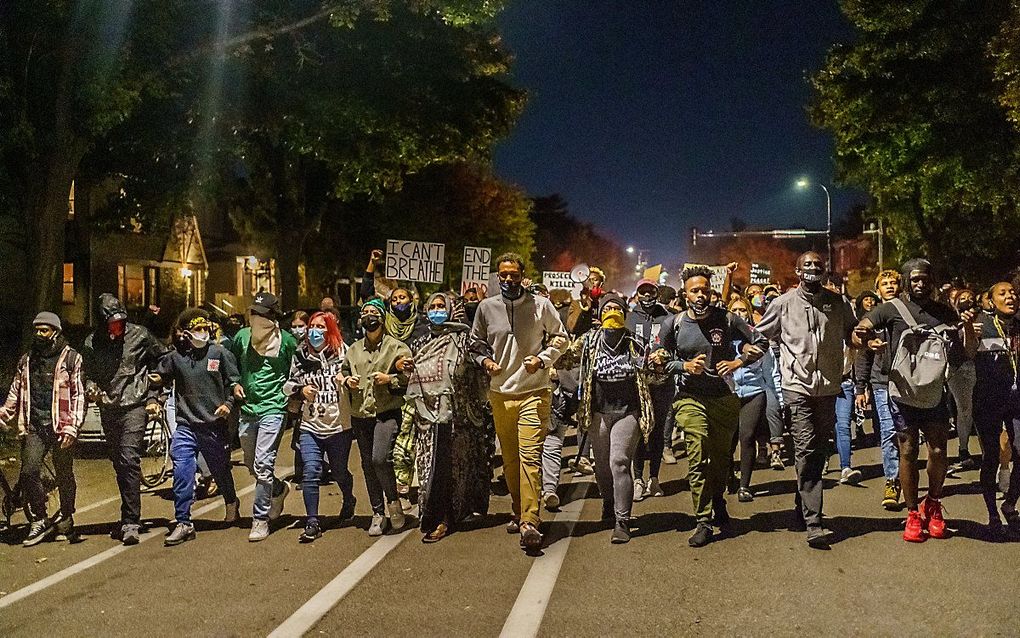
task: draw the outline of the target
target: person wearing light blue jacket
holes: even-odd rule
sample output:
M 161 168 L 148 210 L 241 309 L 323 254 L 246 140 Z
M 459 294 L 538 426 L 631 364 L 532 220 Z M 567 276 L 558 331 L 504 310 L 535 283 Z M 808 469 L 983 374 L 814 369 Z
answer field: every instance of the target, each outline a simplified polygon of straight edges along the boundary
M 773 353 L 769 347 L 761 359 L 749 365 L 737 369 L 733 374 L 734 389 L 741 402 L 741 406 L 738 430 L 733 443 L 734 452 L 739 441 L 740 451 L 740 476 L 737 494 L 739 502 L 753 502 L 753 494 L 749 487 L 756 459 L 756 443 L 759 438 L 769 433 L 769 423 L 766 417 L 767 406 L 779 403 L 778 385 L 779 381 L 778 371 Z M 749 322 L 750 314 L 747 302 L 742 299 L 736 299 L 729 305 L 729 310 Z M 739 353 L 740 344 L 735 342 L 734 346 Z

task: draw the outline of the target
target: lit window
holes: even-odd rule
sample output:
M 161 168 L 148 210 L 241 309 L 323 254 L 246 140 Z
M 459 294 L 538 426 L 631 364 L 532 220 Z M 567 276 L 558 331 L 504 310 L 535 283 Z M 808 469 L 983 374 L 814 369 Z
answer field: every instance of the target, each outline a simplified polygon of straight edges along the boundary
M 75 300 L 74 279 L 74 263 L 63 263 L 63 270 L 62 293 L 62 300 L 64 304 L 73 304 Z
M 124 304 L 128 307 L 138 308 L 145 305 L 145 285 L 144 268 L 140 265 L 125 264 L 118 267 L 118 278 L 120 297 Z
M 75 217 L 75 184 L 72 180 L 68 201 L 68 212 L 67 219 L 72 221 Z M 65 270 L 66 272 L 66 265 Z

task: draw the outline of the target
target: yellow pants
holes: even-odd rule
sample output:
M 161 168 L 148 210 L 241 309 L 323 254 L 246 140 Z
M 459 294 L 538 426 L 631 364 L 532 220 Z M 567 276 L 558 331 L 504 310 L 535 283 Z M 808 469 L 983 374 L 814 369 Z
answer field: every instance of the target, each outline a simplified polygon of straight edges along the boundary
M 512 500 L 513 513 L 522 523 L 527 522 L 537 526 L 541 523 L 540 514 L 542 479 L 541 455 L 545 438 L 549 429 L 551 413 L 551 390 L 542 391 L 521 395 L 506 395 L 490 391 L 489 396 L 492 407 L 496 433 L 501 449 L 504 475 Z

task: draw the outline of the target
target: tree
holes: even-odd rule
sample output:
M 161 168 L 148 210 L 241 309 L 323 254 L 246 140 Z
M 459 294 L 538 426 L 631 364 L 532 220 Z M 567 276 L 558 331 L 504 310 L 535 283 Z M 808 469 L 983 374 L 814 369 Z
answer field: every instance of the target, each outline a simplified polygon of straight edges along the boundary
M 1017 38 L 1004 22 L 1012 14 L 1007 0 L 908 0 L 892 3 L 864 0 L 842 0 L 842 10 L 857 32 L 854 44 L 833 46 L 822 69 L 812 79 L 814 98 L 809 112 L 814 123 L 834 134 L 839 181 L 867 190 L 874 198 L 875 215 L 883 217 L 899 257 L 927 254 L 956 273 L 987 281 L 1007 264 L 1017 264 L 1018 250 L 1013 231 L 1020 219 L 1016 197 L 1018 182 L 1018 133 L 1003 102 L 1003 85 L 1000 79 L 1015 58 L 1005 55 Z M 999 58 L 993 54 L 992 43 L 999 43 Z
M 274 247 L 285 303 L 297 303 L 298 268 L 308 237 L 323 224 L 333 223 L 326 213 L 357 197 L 381 199 L 389 192 L 399 191 L 407 179 L 433 163 L 486 159 L 494 142 L 508 133 L 523 103 L 523 94 L 502 80 L 509 67 L 509 59 L 486 20 L 476 24 L 463 17 L 454 25 L 433 12 L 423 12 L 398 3 L 390 7 L 385 20 L 365 15 L 340 29 L 324 24 L 304 29 L 299 47 L 245 49 L 233 59 L 237 81 L 231 85 L 221 114 L 221 140 L 240 172 L 226 175 L 222 185 L 234 206 L 232 217 L 242 234 Z
M 633 261 L 620 246 L 597 231 L 593 225 L 581 222 L 570 213 L 567 202 L 557 193 L 547 196 L 535 198 L 531 217 L 536 227 L 535 246 L 535 261 L 539 270 L 568 271 L 576 264 L 583 263 L 602 268 L 606 273 L 608 285 L 612 288 L 631 283 L 634 277 Z

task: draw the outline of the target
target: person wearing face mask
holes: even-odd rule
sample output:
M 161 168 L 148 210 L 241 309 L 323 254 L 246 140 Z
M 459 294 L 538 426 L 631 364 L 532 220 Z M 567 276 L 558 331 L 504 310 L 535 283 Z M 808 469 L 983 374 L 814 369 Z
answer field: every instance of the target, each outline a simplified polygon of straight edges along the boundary
M 186 346 L 176 348 L 161 360 L 156 370 L 159 385 L 166 387 L 173 386 L 176 425 L 170 445 L 170 455 L 173 462 L 173 490 L 176 526 L 164 540 L 164 546 L 175 546 L 196 538 L 196 532 L 191 517 L 191 508 L 195 498 L 197 459 L 201 452 L 224 500 L 225 506 L 224 521 L 230 526 L 239 520 L 239 502 L 230 470 L 229 443 L 226 418 L 231 412 L 235 399 L 233 389 L 239 379 L 235 357 L 227 350 L 212 341 L 212 324 L 206 311 L 199 309 L 190 309 L 183 312 L 178 321 L 188 342 Z
M 452 294 L 434 293 L 426 301 L 426 314 L 431 325 L 428 339 L 420 342 L 411 359 L 405 360 L 402 370 L 409 376 L 406 398 L 414 404 L 416 464 L 420 484 L 418 504 L 423 543 L 436 543 L 455 529 L 458 523 L 472 514 L 484 514 L 488 512 L 491 448 L 485 401 L 486 375 L 477 362 L 477 357 L 484 352 L 484 345 L 470 340 L 463 309 Z
M 402 368 L 404 361 L 411 359 L 411 352 L 407 345 L 386 333 L 384 329 L 386 310 L 382 300 L 374 298 L 364 303 L 361 310 L 360 322 L 365 336 L 350 346 L 341 367 L 345 386 L 350 394 L 352 425 L 358 445 L 363 470 L 373 512 L 369 536 L 381 536 L 389 527 L 395 531 L 403 528 L 406 522 L 401 506 L 394 469 L 394 447 L 400 427 L 407 377 Z
M 885 509 L 894 510 L 900 508 L 901 488 L 899 476 L 899 452 L 890 404 L 889 391 L 889 371 L 892 361 L 892 354 L 888 349 L 877 353 L 868 348 L 857 349 L 854 364 L 856 407 L 863 411 L 871 402 L 878 425 L 883 471 L 885 483 L 881 504 Z M 875 279 L 875 286 L 880 303 L 872 309 L 897 297 L 900 292 L 902 278 L 899 272 L 894 270 L 882 270 Z M 887 344 L 891 338 L 887 330 L 880 336 Z
M 713 540 L 713 524 L 725 530 L 730 522 L 724 495 L 731 471 L 731 444 L 738 427 L 741 400 L 734 394 L 732 374 L 740 368 L 755 362 L 762 356 L 767 344 L 764 338 L 734 314 L 711 305 L 711 270 L 703 266 L 685 268 L 682 274 L 688 311 L 672 317 L 661 327 L 661 348 L 653 352 L 653 362 L 669 374 L 678 375 L 678 395 L 673 407 L 677 425 L 684 430 L 689 462 L 689 480 L 697 527 L 689 542 L 690 547 L 703 547 Z M 734 346 L 740 354 L 735 357 Z
M 977 459 L 971 457 L 969 443 L 974 427 L 974 399 L 976 383 L 975 360 L 965 360 L 950 368 L 947 383 L 955 408 L 955 424 L 959 445 L 958 460 L 949 470 L 950 475 L 970 470 L 977 469 L 980 465 Z M 951 305 L 960 314 L 977 307 L 975 293 L 971 290 L 964 288 L 956 291 L 951 298 Z
M 740 450 L 740 473 L 737 495 L 739 502 L 751 502 L 754 498 L 750 483 L 757 457 L 764 464 L 766 457 L 765 436 L 772 434 L 766 412 L 770 402 L 778 402 L 779 378 L 771 348 L 764 350 L 764 356 L 759 360 L 735 371 L 733 377 L 736 393 L 741 402 L 737 434 L 731 447 L 731 455 L 739 442 Z M 729 311 L 751 325 L 751 304 L 741 297 L 729 304 Z M 774 454 L 778 454 L 777 446 L 773 446 L 770 451 Z M 758 451 L 756 456 L 756 441 L 758 445 Z
M 889 405 L 897 435 L 900 453 L 899 464 L 903 498 L 908 510 L 903 539 L 909 542 L 923 542 L 928 538 L 945 538 L 947 534 L 941 499 L 947 467 L 946 447 L 949 425 L 949 411 L 944 387 L 940 387 L 940 395 L 935 406 L 917 406 L 908 403 L 909 388 L 893 394 Z M 972 308 L 959 315 L 949 306 L 934 299 L 935 285 L 932 266 L 926 259 L 912 259 L 903 264 L 900 272 L 906 288 L 905 294 L 879 306 L 863 318 L 854 333 L 855 345 L 868 347 L 878 353 L 890 348 L 895 362 L 902 335 L 909 330 L 916 335 L 915 324 L 927 334 L 936 333 L 948 342 L 948 361 L 936 361 L 949 366 L 958 365 L 966 358 L 973 358 L 977 345 L 972 322 L 978 311 Z M 925 435 L 928 451 L 927 471 L 928 479 L 928 492 L 923 502 L 918 503 L 918 461 L 919 435 L 922 431 Z M 895 374 L 891 368 L 891 390 L 897 390 Z M 888 330 L 889 341 L 885 340 L 883 330 Z
M 1017 317 L 1018 304 L 1017 293 L 1012 282 L 998 282 L 989 290 L 993 311 L 980 316 L 980 340 L 975 357 L 976 384 L 974 393 L 975 423 L 982 450 L 980 478 L 981 489 L 989 517 L 988 531 L 991 540 L 1002 540 L 1006 531 L 996 508 L 996 495 L 998 484 L 996 470 L 1009 472 L 1009 464 L 1001 468 L 1000 437 L 1005 433 L 1013 459 L 1020 458 L 1020 395 L 1018 389 L 1020 362 L 1020 321 Z M 1020 462 L 1014 460 L 1001 507 L 1002 514 L 1005 518 L 1010 536 L 1020 538 L 1020 515 L 1016 507 L 1020 492 Z
M 20 359 L 5 402 L 0 407 L 0 426 L 15 424 L 21 443 L 21 460 L 20 481 L 27 504 L 26 513 L 30 523 L 28 534 L 22 544 L 27 547 L 43 542 L 54 532 L 68 540 L 75 540 L 73 517 L 75 509 L 76 483 L 73 471 L 73 446 L 84 418 L 85 396 L 81 370 L 82 360 L 78 352 L 69 346 L 63 336 L 60 318 L 52 312 L 40 312 L 33 321 L 34 336 L 30 350 Z M 47 512 L 47 496 L 41 480 L 41 471 L 46 453 L 51 455 L 58 488 L 60 504 L 58 517 L 50 518 Z
M 634 501 L 641 501 L 645 496 L 660 497 L 664 495 L 658 480 L 661 464 L 665 458 L 676 462 L 670 445 L 667 451 L 664 438 L 667 421 L 676 392 L 673 376 L 659 372 L 648 374 L 649 393 L 653 404 L 652 409 L 654 420 L 646 441 L 643 436 L 639 439 L 634 464 Z M 637 303 L 627 317 L 627 330 L 645 355 L 660 344 L 660 333 L 663 322 L 672 314 L 658 302 L 658 284 L 652 280 L 642 279 L 636 286 Z M 644 482 L 644 472 L 646 461 L 648 466 L 648 481 Z
M 635 339 L 627 328 L 627 305 L 624 299 L 612 293 L 606 293 L 602 298 L 599 310 L 599 327 L 573 343 L 557 365 L 570 365 L 575 359 L 580 361 L 580 399 L 577 412 L 578 431 L 591 437 L 595 456 L 595 477 L 603 501 L 602 520 L 614 524 L 610 540 L 614 544 L 628 543 L 631 538 L 630 522 L 635 486 L 631 471 L 639 439 L 648 437 L 654 423 L 653 404 L 644 370 L 648 354 L 645 344 Z
M 287 412 L 285 429 L 294 431 L 290 445 L 294 453 L 293 474 L 289 479 L 292 483 L 301 484 L 303 475 L 303 462 L 297 430 L 300 420 L 302 397 L 298 396 L 290 396 L 287 406 Z M 296 341 L 299 350 L 306 337 L 308 327 L 309 313 L 299 310 L 290 315 L 289 330 Z M 325 306 L 323 311 L 330 312 L 333 300 L 326 296 L 320 303 L 320 307 Z
M 308 327 L 309 315 L 307 312 L 299 310 L 294 312 L 291 316 L 289 329 L 291 334 L 300 346 L 306 336 Z
M 541 549 L 543 538 L 539 531 L 542 476 L 541 454 L 546 433 L 550 430 L 551 406 L 551 385 L 550 370 L 567 346 L 567 334 L 550 300 L 527 293 L 522 286 L 524 262 L 518 254 L 506 253 L 496 261 L 501 295 L 481 301 L 471 332 L 471 340 L 486 343 L 486 354 L 477 358 L 490 377 L 489 396 L 503 460 L 504 477 L 512 499 L 513 517 L 506 531 L 520 534 L 520 544 L 526 551 L 533 552 Z
M 597 310 L 601 296 L 606 293 L 604 288 L 606 279 L 604 272 L 600 268 L 592 266 L 590 270 L 589 279 L 584 283 L 579 299 L 571 302 L 565 326 L 571 335 L 580 336 L 592 329 L 598 327 Z
M 239 436 L 245 464 L 256 480 L 252 525 L 249 542 L 260 542 L 269 536 L 271 522 L 282 514 L 289 486 L 275 476 L 275 466 L 286 414 L 288 397 L 283 392 L 297 344 L 293 336 L 279 325 L 282 315 L 278 298 L 271 293 L 261 292 L 256 295 L 250 308 L 250 325 L 238 332 L 231 344 L 230 350 L 236 358 L 240 376 L 240 383 L 235 386 L 235 398 L 241 402 Z
M 102 293 L 99 298 L 97 313 L 98 328 L 87 337 L 81 351 L 83 371 L 86 382 L 86 397 L 99 405 L 102 428 L 116 475 L 121 498 L 121 520 L 110 536 L 126 545 L 136 545 L 140 540 L 141 491 L 141 457 L 147 420 L 161 413 L 156 389 L 150 385 L 149 377 L 169 349 L 145 328 L 127 320 L 127 313 L 119 299 L 109 293 Z
M 828 535 L 823 526 L 823 474 L 829 441 L 835 438 L 836 396 L 841 392 L 845 359 L 844 352 L 857 322 L 852 309 L 843 296 L 824 288 L 825 260 L 814 251 L 799 255 L 795 270 L 801 284 L 772 300 L 756 329 L 770 340 L 779 344 L 783 395 L 791 414 L 791 427 L 795 447 L 794 456 L 798 483 L 796 492 L 793 530 L 806 531 L 809 546 L 823 549 L 828 547 Z
M 303 543 L 311 543 L 322 535 L 322 527 L 319 515 L 320 480 L 327 475 L 335 481 L 343 496 L 339 519 L 343 523 L 352 519 L 355 513 L 356 499 L 353 493 L 353 477 L 348 468 L 348 460 L 354 437 L 351 420 L 350 396 L 343 388 L 342 365 L 348 351 L 334 315 L 327 311 L 320 311 L 310 316 L 305 340 L 299 346 L 292 361 L 288 379 L 284 386 L 284 393 L 300 402 L 298 430 L 295 434 L 304 463 L 302 469 L 302 493 L 306 514 L 305 527 L 298 540 Z M 324 455 L 329 461 L 328 470 L 323 464 Z

